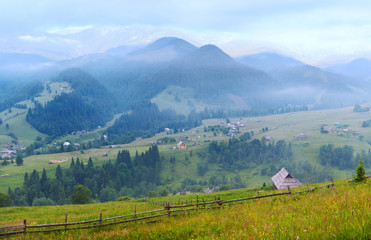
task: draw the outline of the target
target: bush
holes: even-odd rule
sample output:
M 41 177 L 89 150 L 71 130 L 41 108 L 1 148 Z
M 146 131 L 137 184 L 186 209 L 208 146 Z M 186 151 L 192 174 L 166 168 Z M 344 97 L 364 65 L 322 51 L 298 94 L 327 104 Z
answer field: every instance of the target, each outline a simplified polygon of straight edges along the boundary
M 55 205 L 55 202 L 52 200 L 48 198 L 42 197 L 44 198 L 37 198 L 33 200 L 32 206 L 44 206 Z
M 9 195 L 7 194 L 1 193 L 0 191 L 0 207 L 8 207 L 12 205 L 12 201 Z
M 124 196 L 117 198 L 117 200 L 115 201 L 119 202 L 123 201 L 127 201 L 131 200 L 129 196 Z
M 84 204 L 92 202 L 91 196 L 92 194 L 90 189 L 82 185 L 78 185 L 74 187 L 74 191 L 73 192 L 71 195 L 71 203 L 74 204 Z

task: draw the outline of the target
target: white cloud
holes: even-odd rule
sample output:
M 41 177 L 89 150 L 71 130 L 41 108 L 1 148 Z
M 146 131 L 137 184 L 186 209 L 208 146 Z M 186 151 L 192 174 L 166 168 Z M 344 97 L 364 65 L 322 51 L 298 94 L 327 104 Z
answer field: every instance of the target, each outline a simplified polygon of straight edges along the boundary
M 36 37 L 29 35 L 24 35 L 22 36 L 17 37 L 20 39 L 20 40 L 32 42 L 42 42 L 46 40 L 46 38 L 44 37 Z

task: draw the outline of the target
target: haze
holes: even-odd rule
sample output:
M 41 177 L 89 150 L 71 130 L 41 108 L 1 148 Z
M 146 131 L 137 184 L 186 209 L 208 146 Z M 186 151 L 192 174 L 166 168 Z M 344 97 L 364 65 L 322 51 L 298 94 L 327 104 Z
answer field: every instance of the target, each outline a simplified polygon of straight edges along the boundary
M 54 59 L 66 59 L 88 54 L 105 51 L 110 48 L 125 45 L 147 44 L 163 36 L 174 36 L 182 38 L 198 46 L 209 43 L 216 44 L 233 57 L 265 51 L 273 51 L 294 57 L 309 64 L 320 66 L 349 61 L 361 57 L 369 58 L 371 54 L 371 46 L 367 43 L 371 42 L 371 16 L 369 12 L 371 2 L 363 1 L 274 1 L 270 0 L 258 1 L 193 1 L 121 1 L 117 0 L 99 1 L 71 1 L 51 1 L 43 0 L 37 1 L 16 0 L 12 1 L 0 1 L 0 52 L 36 53 Z

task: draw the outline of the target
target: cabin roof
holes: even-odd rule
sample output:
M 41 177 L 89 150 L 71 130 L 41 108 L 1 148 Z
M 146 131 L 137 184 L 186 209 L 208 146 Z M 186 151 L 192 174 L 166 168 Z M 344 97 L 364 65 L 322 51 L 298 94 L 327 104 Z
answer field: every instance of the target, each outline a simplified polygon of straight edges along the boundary
M 280 171 L 271 178 L 276 189 L 287 189 L 288 185 L 291 189 L 293 187 L 297 187 L 302 185 L 300 181 L 292 177 L 292 175 L 283 167 Z

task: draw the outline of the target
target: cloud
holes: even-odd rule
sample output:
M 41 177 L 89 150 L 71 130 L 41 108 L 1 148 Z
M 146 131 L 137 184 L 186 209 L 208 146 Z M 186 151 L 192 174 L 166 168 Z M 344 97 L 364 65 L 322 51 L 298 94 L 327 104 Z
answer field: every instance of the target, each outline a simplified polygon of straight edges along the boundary
M 32 42 L 42 42 L 46 40 L 46 38 L 44 37 L 36 37 L 29 35 L 24 35 L 22 36 L 17 37 L 20 39 L 20 40 Z

